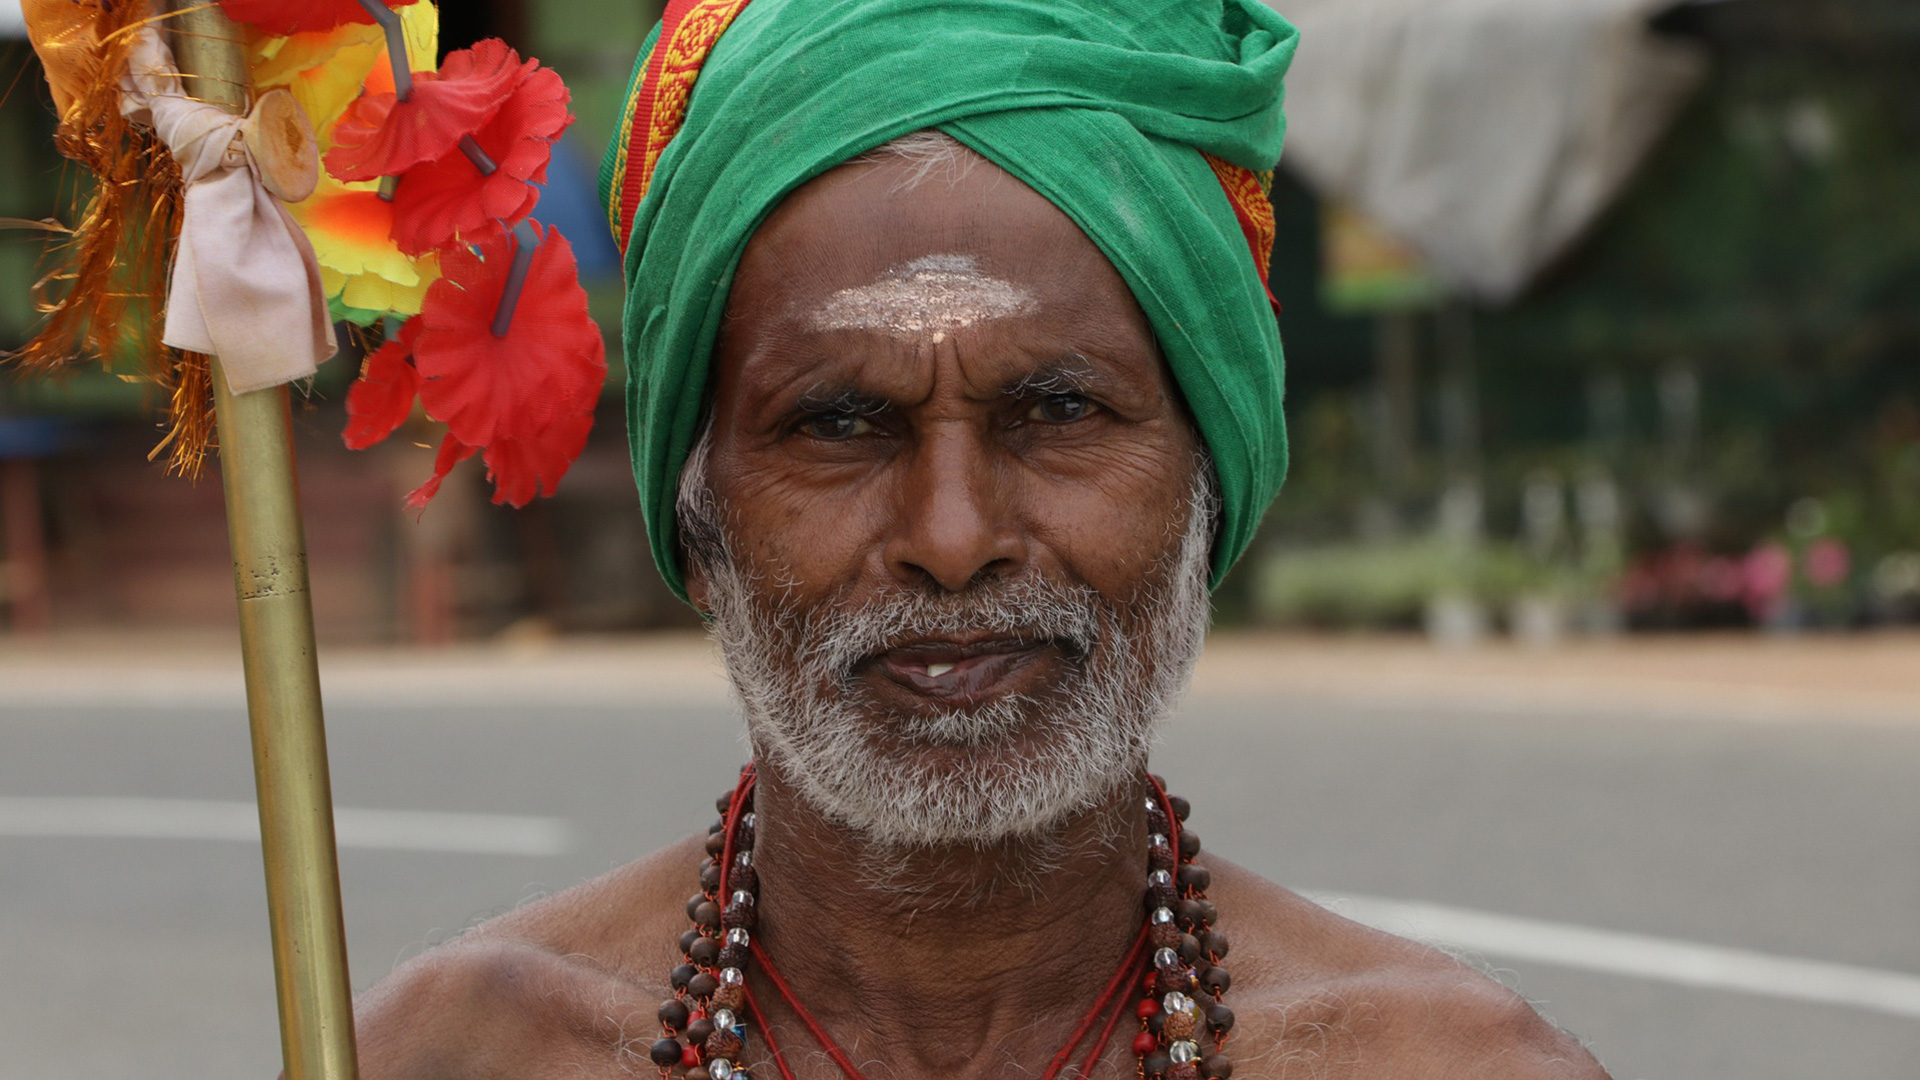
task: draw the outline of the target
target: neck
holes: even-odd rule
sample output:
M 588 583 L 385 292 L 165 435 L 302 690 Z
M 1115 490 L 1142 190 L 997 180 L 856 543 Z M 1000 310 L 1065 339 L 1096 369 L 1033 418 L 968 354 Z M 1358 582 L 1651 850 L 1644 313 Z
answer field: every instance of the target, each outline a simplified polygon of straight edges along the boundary
M 1147 829 L 1142 803 L 1146 776 L 1124 783 L 1103 803 L 1041 835 L 978 847 L 967 845 L 889 849 L 838 827 L 805 802 L 774 766 L 759 769 L 755 798 L 760 940 L 796 996 L 856 1060 L 883 1063 L 893 1075 L 1038 1075 L 1105 987 L 1141 930 Z M 798 1025 L 784 1024 L 784 1042 L 810 1042 Z M 779 999 L 757 982 L 755 997 L 766 1007 Z

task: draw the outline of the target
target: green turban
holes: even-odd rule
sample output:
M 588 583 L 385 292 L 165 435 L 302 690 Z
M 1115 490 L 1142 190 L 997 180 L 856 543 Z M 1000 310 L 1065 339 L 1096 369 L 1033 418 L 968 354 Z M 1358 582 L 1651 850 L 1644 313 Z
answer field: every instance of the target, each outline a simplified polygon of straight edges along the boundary
M 923 128 L 944 131 L 1046 197 L 1078 224 L 1118 270 L 1145 313 L 1215 465 L 1223 509 L 1212 560 L 1215 585 L 1244 551 L 1286 472 L 1282 346 L 1264 278 L 1273 225 L 1265 190 L 1283 143 L 1282 82 L 1298 40 L 1293 28 L 1259 0 L 705 0 L 673 0 L 635 70 L 623 129 L 610 148 L 600 180 L 616 236 L 625 246 L 624 336 L 632 462 L 654 557 L 669 586 L 685 597 L 674 519 L 678 476 L 703 420 L 710 359 L 736 264 L 761 221 L 798 185 L 883 143 Z

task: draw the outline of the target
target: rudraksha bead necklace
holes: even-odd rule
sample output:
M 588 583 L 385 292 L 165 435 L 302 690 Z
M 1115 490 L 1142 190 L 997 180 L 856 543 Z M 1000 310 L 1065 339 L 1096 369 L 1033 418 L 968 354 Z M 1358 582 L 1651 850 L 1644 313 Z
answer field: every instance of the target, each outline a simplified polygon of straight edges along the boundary
M 1096 1024 L 1101 1027 L 1077 1073 L 1089 1076 L 1126 1013 L 1124 988 L 1135 984 L 1140 996 L 1132 1013 L 1140 1028 L 1131 1045 L 1143 1080 L 1230 1080 L 1233 1065 L 1224 1052 L 1235 1016 L 1221 1000 L 1232 982 L 1223 965 L 1229 941 L 1216 927 L 1217 911 L 1206 898 L 1211 873 L 1193 861 L 1201 847 L 1198 836 L 1181 828 L 1190 810 L 1186 800 L 1167 795 L 1160 777 L 1152 776 L 1144 803 L 1150 832 L 1143 929 L 1102 994 L 1049 1065 L 1041 1080 L 1057 1080 Z M 849 1080 L 865 1080 L 852 1061 L 794 995 L 753 935 L 757 922 L 757 871 L 754 865 L 753 765 L 743 766 L 738 784 L 716 802 L 721 817 L 710 827 L 698 892 L 686 905 L 693 926 L 679 941 L 685 961 L 669 974 L 674 996 L 659 1007 L 662 1036 L 650 1046 L 649 1056 L 665 1079 L 681 1068 L 685 1080 L 752 1080 L 743 1061 L 747 1018 L 759 1028 L 772 1062 L 784 1080 L 795 1080 L 746 983 L 750 958 Z

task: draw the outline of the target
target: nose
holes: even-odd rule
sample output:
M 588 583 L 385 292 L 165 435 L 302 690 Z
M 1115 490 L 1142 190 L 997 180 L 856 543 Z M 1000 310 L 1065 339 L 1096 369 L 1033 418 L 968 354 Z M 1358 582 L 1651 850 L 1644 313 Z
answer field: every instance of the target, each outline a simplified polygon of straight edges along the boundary
M 949 592 L 960 592 L 977 579 L 1016 572 L 1027 559 L 1027 537 L 1009 490 L 1011 481 L 996 468 L 986 435 L 971 423 L 949 423 L 924 433 L 904 464 L 895 495 L 897 517 L 883 549 L 888 571 L 900 583 L 919 586 L 932 583 Z

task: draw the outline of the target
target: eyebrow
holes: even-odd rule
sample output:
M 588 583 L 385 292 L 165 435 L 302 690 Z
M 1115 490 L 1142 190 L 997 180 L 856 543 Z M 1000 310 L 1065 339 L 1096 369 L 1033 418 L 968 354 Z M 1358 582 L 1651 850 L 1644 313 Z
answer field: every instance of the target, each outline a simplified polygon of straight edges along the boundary
M 810 389 L 796 401 L 795 406 L 798 410 L 810 413 L 846 413 L 862 416 L 873 415 L 884 411 L 890 406 L 886 400 L 872 393 L 848 386 L 827 386 Z
M 1005 396 L 1019 399 L 1034 398 L 1066 393 L 1089 393 L 1103 383 L 1094 367 L 1083 355 L 1071 354 L 1063 359 L 1045 364 L 1009 384 L 1001 391 Z M 884 412 L 893 405 L 888 398 L 855 385 L 829 383 L 812 386 L 796 399 L 793 408 L 808 413 L 845 413 L 860 416 L 870 416 Z
M 1076 354 L 1062 360 L 1047 364 L 1019 379 L 1004 391 L 1008 396 L 1020 398 L 1039 397 L 1067 393 L 1086 393 L 1099 383 L 1095 370 L 1085 357 Z

